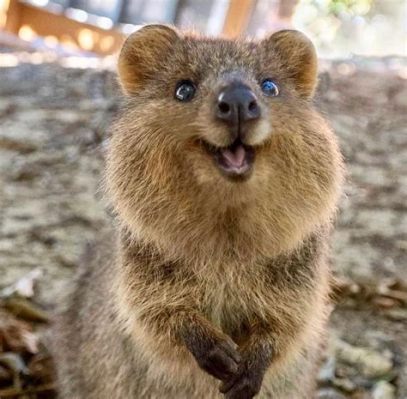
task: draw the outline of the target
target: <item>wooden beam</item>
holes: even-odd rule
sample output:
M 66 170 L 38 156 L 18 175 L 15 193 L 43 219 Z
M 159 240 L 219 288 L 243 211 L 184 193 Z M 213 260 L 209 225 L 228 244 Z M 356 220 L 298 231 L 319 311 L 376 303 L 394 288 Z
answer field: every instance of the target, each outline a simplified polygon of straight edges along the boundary
M 253 9 L 255 1 L 253 0 L 228 0 L 230 1 L 228 10 L 223 30 L 223 36 L 229 38 L 233 38 L 237 37 L 242 34 L 243 34 L 248 25 Z
M 7 19 L 3 22 L 4 24 L 4 30 L 13 33 L 17 34 L 20 26 L 21 10 L 21 3 L 18 2 L 18 0 L 7 0 L 9 1 L 4 1 L 3 5 L 5 14 Z
M 25 3 L 21 3 L 16 0 L 10 0 L 10 5 L 12 9 L 9 8 L 5 29 L 10 32 L 17 33 L 21 32 L 21 28 L 27 29 L 34 34 L 45 38 L 50 37 L 55 38 L 62 44 L 69 44 L 80 49 L 105 55 L 114 53 L 120 49 L 125 39 L 126 35 L 115 29 L 105 30 L 91 24 L 81 22 L 71 19 L 64 15 L 53 13 L 45 9 L 35 7 Z
M 0 0 L 0 29 L 4 29 L 7 17 L 7 12 L 9 4 L 9 0 Z

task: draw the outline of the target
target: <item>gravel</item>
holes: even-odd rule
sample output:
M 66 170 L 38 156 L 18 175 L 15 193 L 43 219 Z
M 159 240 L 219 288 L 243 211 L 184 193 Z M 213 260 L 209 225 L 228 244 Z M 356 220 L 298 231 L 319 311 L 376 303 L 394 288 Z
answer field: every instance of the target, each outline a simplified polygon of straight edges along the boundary
M 321 84 L 315 101 L 331 122 L 339 137 L 349 170 L 345 196 L 342 200 L 333 242 L 335 273 L 344 291 L 332 316 L 330 345 L 325 354 L 326 361 L 320 372 L 318 399 L 353 399 L 407 399 L 407 305 L 403 296 L 407 291 L 406 197 L 407 193 L 407 80 L 401 78 L 407 66 L 405 59 L 398 60 L 399 69 L 390 69 L 388 59 L 359 60 L 323 62 L 321 73 Z M 65 282 L 71 278 L 85 248 L 110 221 L 107 203 L 100 188 L 104 142 L 108 137 L 108 126 L 120 106 L 115 75 L 108 68 L 72 69 L 55 62 L 36 65 L 24 62 L 13 68 L 0 67 L 0 289 L 11 286 L 19 279 L 34 269 L 42 271 L 36 286 L 35 299 L 46 311 L 53 308 Z M 347 63 L 353 68 L 342 68 Z

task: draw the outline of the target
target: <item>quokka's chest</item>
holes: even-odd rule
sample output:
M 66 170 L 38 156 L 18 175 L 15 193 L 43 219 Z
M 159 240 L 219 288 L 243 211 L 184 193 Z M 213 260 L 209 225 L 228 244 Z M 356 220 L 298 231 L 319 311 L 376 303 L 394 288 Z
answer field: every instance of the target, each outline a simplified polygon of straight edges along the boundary
M 248 323 L 259 315 L 269 313 L 276 299 L 273 288 L 268 286 L 265 276 L 257 276 L 256 279 L 244 275 L 226 276 L 219 275 L 210 280 L 208 279 L 201 287 L 201 310 L 206 317 L 214 324 L 226 332 L 231 333 L 231 330 L 242 329 Z
M 239 331 L 243 333 L 246 328 L 256 321 L 264 319 L 269 320 L 283 320 L 287 318 L 296 318 L 300 312 L 306 313 L 310 304 L 314 301 L 314 296 L 318 296 L 319 287 L 324 276 L 325 267 L 321 268 L 316 257 L 299 254 L 294 257 L 282 257 L 272 262 L 261 264 L 248 271 L 244 270 L 234 269 L 236 271 L 223 274 L 219 273 L 206 278 L 205 283 L 201 285 L 201 310 L 210 321 L 233 336 L 233 331 Z

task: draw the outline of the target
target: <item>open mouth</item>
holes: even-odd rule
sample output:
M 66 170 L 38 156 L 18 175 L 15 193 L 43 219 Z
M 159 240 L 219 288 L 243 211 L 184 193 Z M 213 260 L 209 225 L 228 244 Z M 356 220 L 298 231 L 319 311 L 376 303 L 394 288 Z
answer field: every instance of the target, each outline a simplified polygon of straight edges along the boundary
M 236 139 L 230 146 L 224 147 L 217 147 L 210 144 L 205 141 L 203 141 L 205 149 L 214 160 L 215 164 L 222 173 L 228 177 L 235 178 L 245 178 L 249 176 L 253 166 L 255 155 L 254 148 L 242 143 L 240 139 Z

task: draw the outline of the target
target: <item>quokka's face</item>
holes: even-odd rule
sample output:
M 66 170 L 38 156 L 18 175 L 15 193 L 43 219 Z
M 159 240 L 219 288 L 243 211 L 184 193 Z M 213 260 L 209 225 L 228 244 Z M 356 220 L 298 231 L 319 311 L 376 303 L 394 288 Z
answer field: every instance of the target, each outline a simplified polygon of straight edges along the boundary
M 327 220 L 334 210 L 341 179 L 341 158 L 332 132 L 312 106 L 312 97 L 317 77 L 316 55 L 312 43 L 299 32 L 282 30 L 259 42 L 208 39 L 184 34 L 165 26 L 151 24 L 132 34 L 125 43 L 119 58 L 118 69 L 120 81 L 127 100 L 120 117 L 115 124 L 108 153 L 106 182 L 115 208 L 121 219 L 135 232 L 142 232 L 144 238 L 172 248 L 187 248 L 192 253 L 201 250 L 209 254 L 226 238 L 244 236 L 250 251 L 271 254 L 293 246 L 320 223 Z
M 200 181 L 216 183 L 248 181 L 254 176 L 270 177 L 281 162 L 281 140 L 286 140 L 286 151 L 300 152 L 304 163 L 309 161 L 308 149 L 298 138 L 310 130 L 318 130 L 320 126 L 313 126 L 313 112 L 307 112 L 316 82 L 316 56 L 312 44 L 298 31 L 282 31 L 260 42 L 238 42 L 185 37 L 168 27 L 151 24 L 132 35 L 124 45 L 119 62 L 119 73 L 122 85 L 129 98 L 128 112 L 132 114 L 133 121 L 139 121 L 142 135 L 150 134 L 152 143 L 157 139 L 157 146 L 170 146 L 179 162 Z M 297 136 L 297 142 L 293 142 L 293 136 Z

